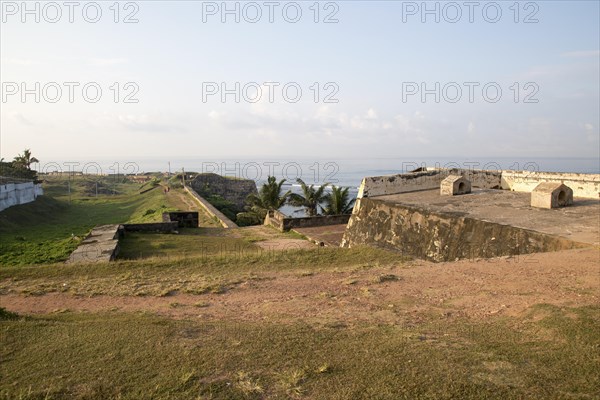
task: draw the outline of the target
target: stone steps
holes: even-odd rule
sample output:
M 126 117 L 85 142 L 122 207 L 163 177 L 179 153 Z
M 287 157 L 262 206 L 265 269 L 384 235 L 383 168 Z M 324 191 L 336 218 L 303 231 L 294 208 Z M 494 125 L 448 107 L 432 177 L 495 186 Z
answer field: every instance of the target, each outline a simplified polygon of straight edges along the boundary
M 81 243 L 75 251 L 73 251 L 66 263 L 83 263 L 108 262 L 114 260 L 118 253 L 119 245 L 119 229 L 120 225 L 116 225 L 106 225 L 95 227 L 91 232 Z

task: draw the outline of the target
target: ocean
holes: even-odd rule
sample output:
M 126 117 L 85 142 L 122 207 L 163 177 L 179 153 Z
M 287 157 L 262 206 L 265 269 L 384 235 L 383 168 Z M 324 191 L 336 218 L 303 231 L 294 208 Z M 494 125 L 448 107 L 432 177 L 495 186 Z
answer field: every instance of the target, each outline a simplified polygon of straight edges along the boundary
M 291 190 L 296 193 L 300 193 L 300 186 L 297 182 L 298 177 L 309 185 L 319 186 L 326 183 L 348 188 L 351 196 L 356 197 L 361 181 L 365 176 L 377 176 L 402 173 L 424 166 L 451 167 L 483 169 L 504 169 L 555 172 L 600 173 L 600 159 L 596 158 L 452 158 L 344 158 L 330 159 L 305 157 L 301 158 L 236 158 L 227 159 L 182 157 L 169 159 L 163 158 L 138 158 L 127 160 L 106 160 L 54 162 L 41 163 L 36 169 L 42 172 L 57 170 L 77 170 L 86 173 L 138 173 L 158 171 L 176 173 L 183 170 L 187 172 L 212 172 L 225 176 L 254 180 L 259 188 L 271 174 L 279 180 L 286 179 L 284 190 Z M 301 215 L 303 211 L 293 207 L 285 206 L 281 211 L 289 215 Z

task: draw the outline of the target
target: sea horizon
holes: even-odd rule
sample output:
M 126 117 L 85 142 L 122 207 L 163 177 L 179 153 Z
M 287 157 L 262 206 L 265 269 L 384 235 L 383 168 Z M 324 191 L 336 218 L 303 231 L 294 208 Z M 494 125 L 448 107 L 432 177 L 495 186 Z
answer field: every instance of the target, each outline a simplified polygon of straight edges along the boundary
M 403 173 L 422 167 L 436 167 L 449 168 L 454 167 L 478 169 L 526 170 L 534 172 L 557 172 L 595 174 L 600 173 L 600 159 L 592 157 L 577 158 L 573 157 L 484 157 L 480 158 L 452 157 L 374 158 L 312 158 L 307 157 L 271 158 L 253 158 L 149 157 L 138 157 L 109 159 L 100 157 L 92 160 L 74 158 L 67 161 L 60 159 L 49 161 L 42 161 L 34 166 L 39 172 L 45 173 L 55 171 L 82 171 L 89 174 L 139 174 L 153 172 L 168 172 L 175 174 L 181 171 L 199 173 L 213 172 L 223 176 L 254 180 L 259 186 L 266 181 L 268 176 L 273 175 L 279 180 L 286 179 L 285 186 L 298 187 L 296 180 L 300 178 L 307 184 L 321 185 L 325 183 L 358 189 L 363 178 Z

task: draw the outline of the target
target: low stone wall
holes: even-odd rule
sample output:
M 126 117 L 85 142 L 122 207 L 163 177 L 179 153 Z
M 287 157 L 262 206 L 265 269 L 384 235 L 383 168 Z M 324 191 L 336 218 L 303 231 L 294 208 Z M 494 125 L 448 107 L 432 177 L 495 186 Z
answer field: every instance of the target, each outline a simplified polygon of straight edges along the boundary
M 179 224 L 176 220 L 171 222 L 144 223 L 132 224 L 123 224 L 119 227 L 124 232 L 144 232 L 167 233 L 176 233 L 179 226 Z
M 574 197 L 598 199 L 600 196 L 600 174 L 559 173 L 520 171 L 502 171 L 502 182 L 501 187 L 504 189 L 522 192 L 532 192 L 535 187 L 540 183 L 545 182 L 562 183 L 572 189 Z
M 341 247 L 351 247 L 359 245 L 366 245 L 388 249 L 411 256 L 438 262 L 467 258 L 488 258 L 500 256 L 525 254 L 583 247 L 583 245 L 564 238 L 557 237 L 526 229 L 465 217 L 461 213 L 441 212 L 432 212 L 419 207 L 400 204 L 394 204 L 367 198 L 358 199 L 342 241 Z
M 123 235 L 129 232 L 164 233 L 177 233 L 178 221 L 169 222 L 147 223 L 112 225 L 97 226 L 91 231 L 70 256 L 66 263 L 86 263 L 107 262 L 114 261 L 119 252 L 119 241 Z
M 178 222 L 179 227 L 199 227 L 199 213 L 195 211 L 178 211 L 176 212 L 164 212 L 162 215 L 163 222 Z
M 16 183 L 0 184 L 0 211 L 12 206 L 33 202 L 39 195 L 43 195 L 43 190 L 40 184 L 35 184 L 32 182 L 26 182 L 22 183 Z
M 212 216 L 217 218 L 221 224 L 225 228 L 235 228 L 239 227 L 232 221 L 228 218 L 215 207 L 202 197 L 192 188 L 186 185 L 185 190 L 192 195 L 192 196 L 207 213 Z
M 278 211 L 271 211 L 265 219 L 265 225 L 270 225 L 282 231 L 288 231 L 292 229 L 299 228 L 315 227 L 333 225 L 346 224 L 350 218 L 350 214 L 344 215 L 333 215 L 297 218 L 289 217 Z
M 472 186 L 481 188 L 492 189 L 497 189 L 501 188 L 501 181 L 502 171 L 463 169 L 429 169 L 425 171 L 413 172 L 400 174 L 374 177 L 365 177 L 362 181 L 361 185 L 359 189 L 358 198 L 411 192 L 423 190 L 435 189 L 439 188 L 442 181 L 450 175 L 459 175 L 463 176 L 471 181 Z
M 488 189 L 502 189 L 523 192 L 531 192 L 540 182 L 552 182 L 563 183 L 572 189 L 575 197 L 599 199 L 600 195 L 600 174 L 587 174 L 519 171 L 501 170 L 451 169 L 428 168 L 424 171 L 412 172 L 394 175 L 371 177 L 365 177 L 362 181 L 359 189 L 358 198 L 404 193 L 439 188 L 441 181 L 450 175 L 461 175 L 470 180 L 473 187 Z

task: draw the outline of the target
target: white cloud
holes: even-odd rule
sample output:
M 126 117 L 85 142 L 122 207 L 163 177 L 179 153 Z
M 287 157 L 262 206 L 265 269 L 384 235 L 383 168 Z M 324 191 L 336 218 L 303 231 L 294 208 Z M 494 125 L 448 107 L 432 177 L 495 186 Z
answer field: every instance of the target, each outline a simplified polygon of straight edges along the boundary
M 124 58 L 93 58 L 88 60 L 88 64 L 92 66 L 103 67 L 112 66 L 122 64 L 124 64 L 128 62 L 128 60 Z
M 170 123 L 161 121 L 159 118 L 149 116 L 145 114 L 139 115 L 133 115 L 130 114 L 126 115 L 119 115 L 117 118 L 120 125 L 130 131 L 154 133 L 169 133 L 184 132 L 187 130 L 180 126 L 174 125 Z
M 223 112 L 219 112 L 215 110 L 211 110 L 208 114 L 209 118 L 215 120 L 219 119 L 225 115 L 225 113 Z
M 583 51 L 576 51 L 566 52 L 561 54 L 561 57 L 577 58 L 590 57 L 600 57 L 600 50 L 585 50 Z
M 588 142 L 593 142 L 598 141 L 599 137 L 599 133 L 595 128 L 593 124 L 589 123 L 585 123 L 583 126 L 586 133 L 586 135 Z
M 475 123 L 474 125 L 473 121 L 470 121 L 467 128 L 467 132 L 470 134 L 474 133 L 475 129 Z
M 35 65 L 36 63 L 35 61 L 30 59 L 10 58 L 2 58 L 2 62 L 8 64 L 24 67 L 27 66 Z
M 270 135 L 282 135 L 309 136 L 322 134 L 344 138 L 351 138 L 369 133 L 374 133 L 394 127 L 390 121 L 380 121 L 376 111 L 372 108 L 368 109 L 365 113 L 351 116 L 343 112 L 336 112 L 327 105 L 323 105 L 316 109 L 312 115 L 307 116 L 294 112 L 267 106 L 257 103 L 251 105 L 250 109 L 241 112 L 231 113 L 215 110 L 209 111 L 208 116 L 212 122 L 223 128 L 248 131 L 258 134 L 263 135 L 268 131 Z
M 26 117 L 22 114 L 17 112 L 15 112 L 11 114 L 11 117 L 23 125 L 30 126 L 34 125 L 33 122 Z

